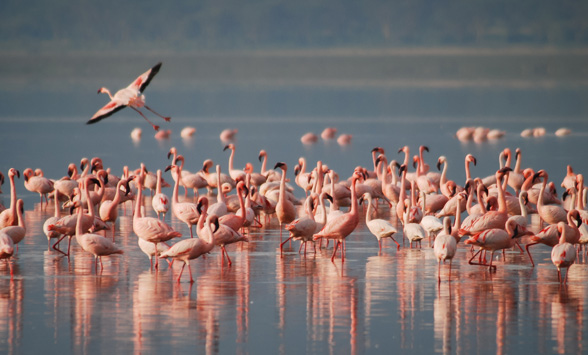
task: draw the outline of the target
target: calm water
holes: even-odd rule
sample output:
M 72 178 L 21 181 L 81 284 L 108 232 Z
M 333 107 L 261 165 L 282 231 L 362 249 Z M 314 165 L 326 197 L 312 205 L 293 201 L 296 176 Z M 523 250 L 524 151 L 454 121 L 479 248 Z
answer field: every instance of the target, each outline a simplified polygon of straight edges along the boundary
M 114 237 L 126 254 L 104 259 L 104 272 L 95 274 L 92 257 L 74 244 L 70 259 L 48 250 L 41 224 L 53 214 L 53 206 L 41 210 L 38 196 L 24 189 L 22 178 L 17 180 L 18 197 L 25 200 L 27 235 L 14 259 L 15 277 L 11 282 L 7 265 L 0 261 L 0 340 L 0 351 L 12 353 L 64 352 L 69 353 L 140 352 L 255 353 L 387 353 L 394 351 L 424 353 L 585 353 L 588 346 L 585 327 L 588 269 L 584 259 L 571 268 L 567 287 L 560 286 L 546 246 L 534 248 L 535 269 L 516 249 L 507 252 L 505 263 L 497 256 L 497 273 L 466 263 L 471 252 L 461 245 L 453 265 L 452 282 L 446 282 L 447 268 L 442 268 L 443 283 L 437 285 L 437 264 L 431 248 L 397 250 L 388 243 L 379 255 L 376 241 L 362 223 L 348 239 L 346 263 L 330 263 L 331 247 L 305 256 L 297 254 L 297 242 L 286 248 L 283 258 L 279 256 L 279 229 L 275 219 L 260 229 L 250 230 L 250 243 L 228 247 L 234 265 L 221 265 L 219 251 L 191 263 L 196 283 L 174 282 L 180 266 L 150 272 L 148 258 L 139 250 L 129 211 L 120 211 Z M 585 153 L 588 128 L 585 84 L 562 76 L 549 77 L 549 84 L 537 85 L 536 72 L 520 86 L 506 80 L 488 86 L 467 78 L 465 86 L 391 84 L 365 85 L 356 80 L 341 86 L 326 84 L 220 85 L 210 88 L 186 85 L 182 90 L 165 85 L 165 89 L 157 89 L 158 78 L 166 82 L 163 70 L 148 89 L 148 105 L 174 118 L 160 126 L 173 130 L 170 140 L 156 141 L 148 124 L 129 109 L 91 127 L 83 124 L 107 99 L 93 93 L 102 84 L 113 89 L 127 84 L 142 68 L 117 80 L 68 78 L 71 88 L 63 89 L 64 84 L 34 86 L 24 75 L 16 87 L 0 86 L 6 101 L 0 105 L 0 170 L 42 168 L 47 176 L 56 179 L 66 175 L 68 163 L 99 155 L 113 172 L 120 174 L 124 165 L 137 169 L 143 161 L 149 170 L 164 169 L 169 163 L 166 154 L 173 145 L 186 157 L 186 170 L 197 171 L 205 159 L 211 158 L 226 171 L 229 154 L 218 136 L 223 128 L 239 128 L 235 161 L 238 168 L 250 161 L 259 170 L 258 150 L 267 149 L 271 166 L 282 160 L 292 168 L 301 155 L 313 166 L 320 159 L 345 177 L 359 164 L 371 168 L 371 149 L 376 146 L 385 147 L 388 158 L 403 159 L 395 151 L 408 144 L 414 152 L 423 143 L 431 148 L 425 159 L 432 167 L 440 154 L 449 157 L 450 179 L 464 181 L 463 158 L 469 152 L 479 158 L 472 174 L 485 177 L 498 169 L 498 153 L 506 147 L 523 149 L 523 167 L 544 168 L 558 187 L 570 163 L 579 174 L 588 171 Z M 505 138 L 480 144 L 459 142 L 452 135 L 462 125 L 482 125 L 507 131 Z M 353 133 L 352 145 L 342 147 L 331 141 L 304 147 L 298 138 L 308 131 L 318 133 L 328 126 L 336 126 L 340 133 Z M 549 133 L 542 138 L 520 138 L 521 129 L 543 125 Z M 191 140 L 180 139 L 179 132 L 186 125 L 196 126 L 197 132 Z M 128 136 L 134 127 L 143 128 L 143 140 L 134 143 Z M 554 130 L 566 126 L 575 132 L 564 139 L 553 136 Z M 186 235 L 187 227 L 169 215 L 166 221 Z M 0 200 L 9 204 L 9 186 L 5 183 Z M 397 221 L 386 207 L 379 212 L 380 217 Z M 147 198 L 147 213 L 154 216 Z

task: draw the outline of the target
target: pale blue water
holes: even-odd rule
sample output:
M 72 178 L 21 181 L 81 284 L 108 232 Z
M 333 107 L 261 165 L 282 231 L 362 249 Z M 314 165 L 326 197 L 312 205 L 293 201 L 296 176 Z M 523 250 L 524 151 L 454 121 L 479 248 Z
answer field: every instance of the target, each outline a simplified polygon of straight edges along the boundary
M 283 258 L 279 256 L 279 231 L 275 219 L 263 229 L 253 230 L 248 244 L 229 247 L 234 265 L 221 267 L 219 251 L 191 264 L 196 281 L 191 288 L 185 277 L 178 286 L 166 265 L 158 272 L 150 272 L 148 260 L 138 248 L 129 215 L 120 211 L 115 238 L 126 254 L 105 259 L 104 273 L 95 275 L 91 257 L 76 246 L 69 260 L 48 250 L 41 226 L 54 209 L 40 210 L 38 195 L 25 191 L 22 178 L 17 180 L 18 197 L 24 199 L 28 232 L 14 261 L 15 277 L 10 281 L 8 267 L 0 261 L 0 350 L 6 353 L 37 353 L 42 351 L 68 353 L 142 352 L 253 353 L 409 353 L 584 353 L 588 347 L 585 326 L 588 267 L 584 261 L 572 266 L 567 287 L 560 287 L 547 247 L 537 246 L 534 251 L 535 269 L 516 251 L 508 251 L 505 265 L 497 256 L 497 273 L 466 264 L 470 253 L 462 244 L 453 264 L 452 283 L 446 282 L 447 270 L 442 268 L 442 285 L 437 285 L 437 263 L 430 248 L 395 250 L 388 242 L 382 255 L 378 255 L 377 243 L 362 223 L 348 239 L 346 262 L 330 262 L 332 248 L 304 256 L 297 254 L 297 242 L 288 247 Z M 437 157 L 447 155 L 451 179 L 464 181 L 463 158 L 468 152 L 478 157 L 478 166 L 472 168 L 473 175 L 485 177 L 498 169 L 498 153 L 506 147 L 523 150 L 523 167 L 547 170 L 558 187 L 569 163 L 581 174 L 588 170 L 584 152 L 588 135 L 587 86 L 563 82 L 551 87 L 477 86 L 471 83 L 466 87 L 376 87 L 357 84 L 343 87 L 282 84 L 278 86 L 240 85 L 185 90 L 157 89 L 157 76 L 147 93 L 150 106 L 173 117 L 170 123 L 159 122 L 162 128 L 173 130 L 170 140 L 155 141 L 151 127 L 129 108 L 93 126 L 84 123 L 106 100 L 106 96 L 95 96 L 94 86 L 117 86 L 100 80 L 84 81 L 78 90 L 42 86 L 33 90 L 34 100 L 26 104 L 29 84 L 16 90 L 2 86 L 3 104 L 0 113 L 0 170 L 42 168 L 46 176 L 58 179 L 66 174 L 68 162 L 79 164 L 81 157 L 101 156 L 106 166 L 119 175 L 126 164 L 134 170 L 143 161 L 149 170 L 166 169 L 168 148 L 175 146 L 186 158 L 186 170 L 197 171 L 208 157 L 226 169 L 229 155 L 218 135 L 223 128 L 238 128 L 235 163 L 240 169 L 249 161 L 259 170 L 258 150 L 267 149 L 270 167 L 280 160 L 290 164 L 289 179 L 294 180 L 292 168 L 301 155 L 313 166 L 319 158 L 346 178 L 357 164 L 371 168 L 371 148 L 383 146 L 389 159 L 404 159 L 396 150 L 407 144 L 413 153 L 423 143 L 431 149 L 424 157 L 433 170 Z M 505 138 L 480 144 L 460 142 L 452 136 L 463 125 L 482 125 L 507 131 Z M 305 146 L 298 140 L 306 132 L 320 133 L 327 126 L 337 127 L 340 133 L 353 133 L 352 145 L 341 147 L 334 141 Z M 521 138 L 523 128 L 544 126 L 549 134 L 540 138 Z M 178 132 L 187 125 L 198 128 L 194 138 L 183 141 Z M 144 137 L 137 144 L 128 137 L 134 127 L 142 127 Z M 574 130 L 569 137 L 554 137 L 553 132 L 563 126 Z M 168 216 L 166 221 L 186 235 L 187 226 Z M 5 183 L 0 199 L 9 204 L 9 183 Z M 379 216 L 391 218 L 387 208 Z M 163 177 L 172 182 L 168 172 Z

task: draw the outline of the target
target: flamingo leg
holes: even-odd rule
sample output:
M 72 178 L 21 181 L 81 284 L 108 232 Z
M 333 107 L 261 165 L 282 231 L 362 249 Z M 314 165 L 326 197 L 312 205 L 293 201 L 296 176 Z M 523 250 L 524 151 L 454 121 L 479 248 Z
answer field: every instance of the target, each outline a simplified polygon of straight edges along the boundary
M 156 125 L 149 120 L 141 111 L 136 108 L 132 106 L 128 106 L 130 107 L 142 116 L 147 122 L 151 124 L 154 129 L 154 130 L 158 131 L 159 130 L 159 126 Z
M 280 243 L 280 252 L 282 255 L 283 251 L 283 245 L 291 239 L 293 237 L 288 237 L 290 238 L 287 238 L 284 242 Z
M 391 238 L 397 246 L 397 250 L 401 249 L 400 248 L 400 245 L 392 236 Z
M 186 261 L 185 265 L 189 266 L 188 267 L 188 269 L 190 277 L 190 284 L 193 284 L 194 282 L 193 276 L 192 275 L 191 268 L 189 264 L 189 261 Z
M 438 263 L 438 283 L 442 282 L 441 281 L 441 274 L 440 276 L 441 268 L 440 270 L 441 265 L 441 261 L 439 258 Z
M 533 267 L 535 266 L 534 263 L 534 262 L 529 250 L 529 247 L 533 245 L 537 244 L 539 243 L 536 242 L 528 244 L 525 246 L 525 248 L 527 251 L 527 253 L 529 257 Z
M 483 249 L 479 249 L 476 253 L 474 253 L 472 257 L 468 262 L 471 265 L 485 265 L 483 266 L 487 265 L 480 262 L 473 262 L 474 258 L 480 253 L 481 253 Z
M 451 281 L 451 277 L 452 261 L 454 259 L 450 259 L 450 263 L 449 272 L 448 281 Z
M 491 256 L 489 267 L 489 268 L 491 272 L 493 267 L 496 272 L 496 266 L 492 265 L 493 261 L 493 259 L 495 251 L 492 251 Z M 504 253 L 504 250 L 503 251 Z M 504 257 L 504 254 L 503 255 Z
M 379 249 L 380 254 L 382 250 L 382 244 L 381 239 L 378 239 Z
M 160 114 L 149 107 L 150 106 L 144 105 L 144 107 L 153 113 L 162 118 L 167 122 L 169 122 L 171 119 L 171 117 L 167 117 Z
M 334 260 L 339 244 L 338 240 L 337 242 L 335 242 L 334 252 L 333 253 L 331 259 L 332 262 L 334 262 Z
M 181 276 L 186 265 L 185 261 L 184 264 L 183 264 L 179 275 L 177 279 L 177 283 L 181 282 L 180 281 Z

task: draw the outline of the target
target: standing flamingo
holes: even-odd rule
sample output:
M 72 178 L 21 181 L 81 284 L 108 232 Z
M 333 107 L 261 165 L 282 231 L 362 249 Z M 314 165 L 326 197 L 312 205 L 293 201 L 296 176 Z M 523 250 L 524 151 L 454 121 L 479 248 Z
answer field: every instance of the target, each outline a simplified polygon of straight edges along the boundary
M 389 238 L 397 244 L 397 250 L 400 249 L 399 243 L 395 240 L 393 236 L 397 233 L 397 229 L 388 221 L 383 219 L 377 219 L 371 218 L 372 211 L 373 205 L 373 198 L 369 192 L 362 195 L 367 199 L 368 203 L 368 208 L 366 214 L 366 225 L 372 234 L 377 238 L 379 246 L 380 253 L 382 249 L 382 238 Z
M 457 248 L 457 243 L 455 239 L 451 234 L 451 220 L 449 217 L 445 217 L 443 221 L 443 232 L 436 237 L 434 243 L 434 253 L 438 260 L 438 282 L 442 281 L 441 280 L 440 273 L 441 261 L 445 262 L 446 260 L 450 260 L 449 272 L 449 276 L 448 280 L 452 279 L 451 278 L 451 272 L 452 260 L 455 255 Z
M 24 204 L 22 199 L 17 200 L 17 211 L 18 225 L 14 226 L 9 226 L 2 229 L 2 233 L 3 232 L 9 235 L 12 239 L 14 244 L 16 245 L 21 242 L 24 238 L 26 234 L 26 228 L 23 213 L 24 213 L 23 204 Z M 17 248 L 18 250 L 18 245 Z
M 468 244 L 479 246 L 480 250 L 473 254 L 472 258 L 469 260 L 469 264 L 474 265 L 479 265 L 488 266 L 490 270 L 496 270 L 496 266 L 492 264 L 494 254 L 497 250 L 501 250 L 513 247 L 515 242 L 514 236 L 518 234 L 517 230 L 518 226 L 515 220 L 508 220 L 505 225 L 505 229 L 499 228 L 495 228 L 487 229 L 474 235 L 464 242 Z M 472 262 L 473 260 L 482 250 L 487 250 L 491 251 L 490 264 Z
M 135 205 L 135 209 L 133 219 L 133 231 L 138 237 L 154 244 L 155 249 L 158 250 L 157 246 L 159 242 L 164 242 L 177 237 L 181 237 L 181 233 L 174 230 L 168 225 L 156 218 L 150 217 L 143 217 L 141 211 L 142 191 L 144 178 L 142 174 L 135 177 L 138 187 L 137 203 Z M 156 259 L 155 267 L 158 268 L 158 260 Z
M 5 233 L 0 230 L 0 259 L 6 259 L 9 265 L 11 280 L 13 279 L 13 267 L 12 263 L 9 259 L 13 256 L 14 250 L 14 244 L 12 239 L 9 235 Z
M 166 168 L 166 171 L 171 170 L 177 174 L 177 178 L 174 185 L 172 196 L 172 206 L 171 206 L 174 216 L 183 222 L 187 225 L 190 231 L 190 237 L 193 238 L 193 233 L 192 226 L 198 223 L 199 213 L 197 209 L 197 205 L 195 203 L 187 202 L 182 202 L 180 203 L 178 199 L 179 183 L 181 180 L 182 173 L 181 166 L 175 165 L 171 165 Z
M 568 268 L 568 270 L 562 283 L 566 283 L 569 272 L 569 267 L 573 264 L 576 258 L 576 251 L 572 244 L 566 242 L 566 227 L 564 222 L 559 222 L 557 225 L 557 229 L 560 234 L 559 243 L 553 247 L 551 254 L 551 258 L 553 263 L 558 269 L 558 281 L 562 282 L 561 277 L 561 268 Z
M 282 256 L 283 250 L 283 245 L 291 239 L 296 240 L 301 240 L 302 242 L 301 246 L 306 244 L 307 241 L 312 241 L 312 237 L 316 231 L 316 224 L 314 216 L 312 212 L 313 208 L 313 201 L 314 197 L 312 194 L 306 198 L 304 205 L 306 216 L 299 217 L 290 223 L 285 226 L 285 229 L 289 231 L 290 235 L 286 240 L 280 244 L 280 253 Z
M 98 261 L 100 261 L 101 270 L 103 269 L 102 256 L 106 256 L 114 254 L 124 254 L 123 250 L 119 249 L 112 241 L 98 234 L 88 233 L 84 233 L 82 224 L 83 210 L 81 206 L 78 210 L 75 236 L 78 243 L 82 248 L 84 250 L 94 255 L 96 260 L 95 269 L 96 271 L 98 267 Z M 87 189 L 84 189 L 86 195 L 88 194 Z
M 61 217 L 60 209 L 59 204 L 59 190 L 56 188 L 54 198 L 54 216 L 50 217 L 44 222 L 43 227 L 44 232 L 47 237 L 48 243 L 48 250 L 50 250 L 51 244 L 50 246 L 51 239 L 61 238 L 63 236 L 57 231 L 53 230 L 49 230 L 49 225 L 57 223 L 57 222 Z M 57 242 L 52 246 L 56 250 L 63 253 L 60 249 L 57 248 Z
M 157 179 L 156 192 L 152 199 L 152 208 L 157 214 L 159 220 L 161 214 L 163 220 L 165 220 L 165 216 L 168 211 L 170 207 L 169 199 L 167 195 L 162 192 L 162 176 L 161 178 L 162 173 L 160 169 L 157 170 Z
M 210 252 L 214 248 L 215 240 L 214 231 L 210 230 L 210 224 L 214 223 L 217 230 L 219 226 L 218 218 L 214 215 L 208 215 L 206 221 L 205 226 L 209 231 L 209 233 L 205 233 L 206 237 L 202 235 L 198 238 L 184 239 L 175 244 L 159 256 L 162 258 L 171 258 L 183 261 L 184 262 L 177 280 L 178 284 L 180 282 L 181 276 L 185 267 L 188 266 L 190 277 L 190 283 L 194 282 L 189 262 L 190 261 Z
M 334 239 L 335 241 L 335 247 L 331 259 L 333 263 L 338 248 L 344 241 L 346 237 L 354 231 L 359 222 L 359 217 L 358 204 L 355 186 L 359 177 L 354 174 L 352 179 L 351 194 L 351 207 L 349 211 L 327 221 L 327 222 L 321 231 L 313 235 L 313 239 L 316 240 L 321 238 Z M 345 248 L 342 246 L 342 263 L 345 259 Z
M 33 169 L 28 168 L 23 171 L 24 183 L 25 188 L 29 191 L 38 193 L 40 197 L 41 208 L 43 208 L 43 197 L 45 198 L 46 206 L 48 203 L 47 194 L 54 190 L 53 184 L 54 186 L 54 182 L 42 176 L 35 176 Z
M 158 131 L 159 127 L 151 122 L 138 108 L 144 107 L 162 118 L 166 121 L 170 121 L 171 118 L 163 116 L 158 113 L 145 104 L 145 98 L 142 93 L 156 74 L 157 74 L 161 67 L 162 63 L 160 62 L 137 78 L 127 87 L 117 91 L 114 96 L 111 93 L 107 88 L 103 87 L 98 90 L 98 93 L 107 93 L 111 101 L 95 113 L 93 117 L 86 124 L 93 124 L 103 119 L 128 106 L 141 115 L 145 120 L 151 124 L 154 130 Z
M 556 224 L 561 221 L 561 222 L 565 222 L 567 219 L 567 214 L 565 210 L 561 206 L 557 205 L 548 205 L 544 204 L 544 196 L 543 196 L 547 183 L 548 179 L 548 175 L 545 170 L 541 170 L 534 175 L 544 178 L 543 179 L 537 203 L 537 211 L 542 220 L 549 224 Z
M 286 196 L 286 179 L 287 167 L 286 163 L 279 162 L 275 165 L 274 169 L 279 168 L 283 170 L 280 182 L 279 197 L 275 208 L 280 227 L 280 240 L 282 240 L 282 227 L 284 224 L 291 223 L 296 217 L 296 211 L 293 204 Z
M 1 212 L 0 213 L 0 229 L 9 226 L 17 225 L 18 221 L 16 208 L 17 204 L 17 196 L 16 187 L 14 181 L 14 176 L 20 177 L 20 172 L 13 168 L 9 168 L 8 175 L 10 183 L 11 198 L 10 207 Z

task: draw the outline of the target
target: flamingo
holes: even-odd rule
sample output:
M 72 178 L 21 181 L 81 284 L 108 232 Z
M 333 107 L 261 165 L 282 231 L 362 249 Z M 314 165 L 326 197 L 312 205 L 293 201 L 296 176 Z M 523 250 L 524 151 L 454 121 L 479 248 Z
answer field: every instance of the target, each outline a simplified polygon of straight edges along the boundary
M 122 192 L 121 187 L 129 182 L 123 179 L 118 181 L 116 188 L 116 192 L 114 198 L 111 200 L 107 200 L 102 202 L 99 209 L 99 215 L 101 219 L 105 222 L 111 222 L 112 233 L 114 239 L 115 225 L 116 221 L 118 217 L 118 206 L 121 201 L 121 194 Z M 127 186 L 126 192 L 131 189 Z
M 280 240 L 282 240 L 282 225 L 284 224 L 291 223 L 296 217 L 296 211 L 293 204 L 290 200 L 286 198 L 286 179 L 287 167 L 286 163 L 279 162 L 275 165 L 274 169 L 278 168 L 282 169 L 282 174 L 280 182 L 279 197 L 275 208 L 277 217 L 279 222 L 280 230 Z
M 45 198 L 46 206 L 48 203 L 47 194 L 54 190 L 54 182 L 42 176 L 35 176 L 34 171 L 28 168 L 23 171 L 24 185 L 27 190 L 31 192 L 35 192 L 39 193 L 40 198 L 41 208 L 43 207 L 43 197 Z
M 306 245 L 306 241 L 312 241 L 312 236 L 315 234 L 317 225 L 314 216 L 312 212 L 313 208 L 313 200 L 314 196 L 311 194 L 305 199 L 304 208 L 307 215 L 296 219 L 290 223 L 286 224 L 285 229 L 289 231 L 290 235 L 284 242 L 280 243 L 280 253 L 282 256 L 283 250 L 283 245 L 291 239 L 296 240 L 301 240 L 302 244 Z
M 133 231 L 138 237 L 154 244 L 155 249 L 158 251 L 157 244 L 161 242 L 165 242 L 173 238 L 181 237 L 181 233 L 174 230 L 168 225 L 156 218 L 148 217 L 143 217 L 141 211 L 142 191 L 142 187 L 144 179 L 144 175 L 139 175 L 134 178 L 137 182 L 138 188 L 137 202 L 135 208 L 133 219 Z M 156 259 L 155 267 L 158 268 L 158 260 Z
M 472 236 L 467 241 L 466 239 L 465 244 L 469 244 L 481 247 L 472 257 L 469 261 L 469 264 L 474 265 L 478 265 L 489 266 L 489 270 L 496 270 L 496 266 L 492 264 L 494 254 L 497 250 L 501 250 L 513 247 L 515 242 L 514 236 L 518 234 L 516 221 L 511 219 L 506 222 L 505 229 L 499 228 L 495 228 L 487 229 Z M 491 251 L 490 264 L 472 262 L 473 260 L 482 250 L 487 250 Z
M 558 272 L 558 281 L 562 282 L 561 279 L 561 268 L 568 268 L 568 271 L 562 283 L 567 283 L 567 277 L 569 273 L 569 268 L 574 262 L 576 258 L 576 251 L 572 244 L 566 242 L 566 227 L 564 222 L 559 222 L 557 225 L 557 229 L 560 234 L 559 243 L 553 247 L 551 254 L 551 258 L 553 263 L 557 268 Z
M 166 121 L 170 121 L 171 118 L 163 116 L 158 113 L 145 104 L 145 98 L 142 93 L 156 74 L 157 74 L 161 67 L 162 63 L 160 62 L 137 78 L 127 87 L 117 91 L 114 96 L 111 93 L 107 88 L 101 87 L 98 91 L 98 93 L 107 93 L 111 101 L 95 113 L 91 119 L 86 124 L 92 124 L 110 116 L 116 112 L 128 106 L 138 113 L 149 123 L 150 123 L 155 131 L 159 131 L 159 126 L 152 123 L 138 108 L 144 107 L 162 118 Z
M 382 249 L 382 238 L 389 238 L 397 244 L 397 250 L 400 249 L 400 245 L 394 238 L 394 234 L 396 234 L 397 230 L 389 221 L 382 219 L 377 219 L 371 218 L 372 211 L 373 205 L 373 198 L 369 192 L 362 195 L 367 199 L 368 203 L 368 208 L 366 214 L 366 219 L 365 223 L 371 233 L 377 238 L 379 246 L 380 253 Z
M 567 214 L 565 210 L 561 206 L 557 205 L 545 205 L 544 202 L 544 196 L 543 196 L 546 186 L 548 178 L 548 174 L 545 170 L 541 170 L 534 175 L 543 178 L 541 189 L 539 193 L 539 197 L 537 203 L 537 211 L 542 220 L 549 224 L 556 224 L 561 221 L 564 222 L 567 220 Z
M 358 205 L 355 186 L 359 177 L 354 174 L 352 179 L 351 196 L 351 206 L 350 211 L 327 221 L 321 231 L 313 235 L 313 241 L 322 238 L 333 239 L 336 241 L 334 250 L 331 259 L 333 263 L 339 245 L 342 244 L 346 237 L 354 231 L 359 222 L 359 218 Z M 342 246 L 342 263 L 345 259 L 345 248 Z
M 78 208 L 75 238 L 84 251 L 91 253 L 95 256 L 95 268 L 97 271 L 98 265 L 98 261 L 100 261 L 101 270 L 103 269 L 102 256 L 106 256 L 114 254 L 124 254 L 123 250 L 119 249 L 112 241 L 98 234 L 88 233 L 84 233 L 82 224 L 83 212 L 83 208 Z M 87 195 L 87 190 L 84 191 Z
M 245 224 L 246 220 L 246 213 L 237 214 L 235 213 L 227 213 L 219 218 L 219 221 L 221 224 L 229 226 L 233 230 L 238 232 L 241 227 Z M 244 194 L 248 195 L 249 191 L 246 187 L 244 181 L 238 181 L 236 189 L 240 207 L 240 210 L 245 210 Z
M 217 193 L 217 202 L 209 206 L 209 213 L 216 215 L 220 217 L 228 213 L 228 210 L 225 197 L 225 194 L 222 189 L 222 182 L 221 167 L 217 163 L 216 168 L 216 175 L 213 175 L 216 177 Z
M 149 257 L 150 263 L 150 270 L 153 269 L 153 258 L 157 257 L 157 256 L 161 257 L 161 254 L 167 251 L 171 247 L 167 243 L 163 242 L 157 244 L 157 250 L 155 249 L 155 245 L 152 243 L 140 238 L 137 238 L 139 248 Z M 168 263 L 172 263 L 168 261 Z
M 8 263 L 10 268 L 10 272 L 11 280 L 13 279 L 13 266 L 9 259 L 13 256 L 14 252 L 14 244 L 12 238 L 7 234 L 0 230 L 0 259 L 6 259 Z
M 9 226 L 17 225 L 18 222 L 17 217 L 17 209 L 16 211 L 17 203 L 17 196 L 16 187 L 14 181 L 14 177 L 16 176 L 20 179 L 20 173 L 17 169 L 9 168 L 8 175 L 10 183 L 11 198 L 10 207 L 1 212 L 0 213 L 0 229 Z
M 3 232 L 9 235 L 12 239 L 14 244 L 16 245 L 21 242 L 24 238 L 26 234 L 26 227 L 23 214 L 24 209 L 23 208 L 24 203 L 22 199 L 18 199 L 17 204 L 17 211 L 18 225 L 14 226 L 9 226 L 2 229 L 2 233 Z M 18 250 L 18 245 L 17 248 Z
M 160 255 L 161 258 L 172 258 L 175 260 L 180 260 L 184 262 L 177 280 L 178 284 L 180 282 L 181 276 L 185 267 L 188 266 L 190 277 L 190 283 L 194 282 L 189 262 L 201 256 L 210 252 L 214 248 L 215 242 L 215 237 L 214 233 L 210 228 L 210 224 L 214 223 L 218 231 L 219 225 L 218 218 L 214 215 L 208 215 L 205 223 L 206 227 L 210 232 L 206 233 L 207 239 L 202 234 L 199 238 L 185 239 L 180 241 L 171 247 Z
M 450 260 L 449 271 L 449 276 L 448 280 L 450 280 L 451 272 L 452 260 L 456 253 L 457 247 L 457 243 L 455 239 L 451 234 L 451 220 L 449 217 L 445 217 L 443 221 L 443 232 L 436 237 L 434 241 L 434 253 L 437 258 L 438 262 L 438 282 L 442 281 L 441 280 L 440 273 L 441 261 L 445 262 L 446 260 Z
M 214 232 L 214 244 L 221 248 L 221 253 L 224 263 L 224 257 L 226 256 L 229 266 L 231 266 L 232 262 L 226 250 L 226 245 L 232 244 L 241 241 L 248 242 L 248 238 L 235 231 L 231 228 L 227 226 L 219 223 L 217 228 Z
M 498 200 L 499 206 L 497 211 L 488 211 L 484 214 L 471 219 L 468 222 L 464 221 L 459 231 L 459 236 L 470 235 L 475 235 L 488 229 L 504 228 L 508 217 L 506 202 L 504 197 L 504 193 L 502 179 L 505 173 L 511 170 L 511 168 L 504 168 L 495 172 L 498 191 Z
M 50 243 L 51 239 L 61 238 L 63 236 L 57 231 L 53 230 L 49 230 L 49 225 L 57 223 L 61 216 L 59 205 L 59 190 L 56 188 L 54 198 L 54 216 L 50 217 L 44 222 L 43 227 L 43 231 L 47 237 L 48 243 L 48 249 L 49 251 L 51 246 Z M 53 246 L 54 249 L 63 253 L 60 249 L 57 248 L 57 242 Z
M 174 186 L 172 196 L 172 204 L 171 206 L 174 216 L 183 222 L 187 225 L 190 231 L 190 238 L 193 238 L 193 233 L 192 226 L 198 223 L 198 219 L 200 214 L 197 209 L 197 205 L 195 203 L 187 202 L 179 202 L 178 195 L 179 187 L 179 183 L 182 179 L 182 174 L 181 165 L 171 165 L 166 168 L 166 171 L 172 170 L 177 176 Z
M 224 147 L 223 151 L 227 151 L 225 150 L 229 149 L 231 150 L 231 152 L 228 163 L 228 169 L 229 175 L 233 180 L 244 179 L 245 177 L 245 172 L 242 170 L 238 169 L 234 169 L 234 157 L 236 148 L 234 144 L 230 143 Z
M 165 216 L 168 211 L 170 207 L 169 199 L 167 195 L 162 192 L 162 179 L 161 177 L 162 173 L 160 169 L 158 169 L 156 175 L 157 175 L 157 179 L 156 192 L 152 199 L 152 208 L 157 214 L 159 220 L 161 214 L 163 219 L 165 220 Z

